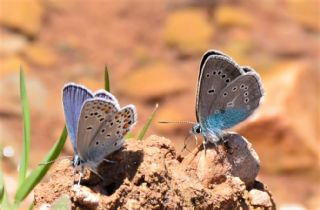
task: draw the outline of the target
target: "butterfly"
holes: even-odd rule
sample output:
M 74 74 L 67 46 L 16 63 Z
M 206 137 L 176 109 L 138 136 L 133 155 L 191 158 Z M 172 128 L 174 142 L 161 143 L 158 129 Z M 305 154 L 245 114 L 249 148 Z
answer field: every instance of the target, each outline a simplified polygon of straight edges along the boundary
M 263 92 L 260 77 L 251 67 L 241 67 L 230 57 L 218 51 L 212 50 L 204 54 L 200 64 L 200 74 L 199 72 L 196 100 L 196 111 L 197 123 L 193 124 L 192 131 L 193 134 L 203 134 L 206 143 L 210 142 L 216 144 L 220 140 L 224 130 L 232 127 L 243 121 L 251 115 L 259 105 Z
M 63 89 L 63 103 L 67 129 L 70 137 L 74 152 L 74 158 L 73 163 L 75 168 L 80 169 L 80 182 L 84 167 L 86 167 L 101 178 L 97 170 L 100 163 L 104 161 L 109 161 L 105 157 L 117 150 L 121 148 L 124 143 L 124 137 L 137 121 L 137 117 L 136 110 L 134 105 L 128 105 L 122 108 L 120 108 L 119 104 L 115 97 L 110 93 L 104 90 L 99 90 L 94 93 L 84 86 L 73 83 L 67 83 Z

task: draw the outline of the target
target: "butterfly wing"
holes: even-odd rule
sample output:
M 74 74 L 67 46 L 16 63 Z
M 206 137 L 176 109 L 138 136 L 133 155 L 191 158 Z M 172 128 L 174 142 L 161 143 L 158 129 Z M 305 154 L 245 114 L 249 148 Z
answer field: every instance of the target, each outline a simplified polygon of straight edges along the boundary
M 63 89 L 63 102 L 65 117 L 67 129 L 73 146 L 74 152 L 77 153 L 77 136 L 78 124 L 80 116 L 81 108 L 85 100 L 89 99 L 93 97 L 93 95 L 90 90 L 89 90 L 83 86 L 74 84 L 75 83 L 67 83 Z
M 246 67 L 244 70 L 245 73 L 237 78 L 231 82 L 224 88 L 220 91 L 218 98 L 212 105 L 211 109 L 213 110 L 213 114 L 209 115 L 204 121 L 205 126 L 208 130 L 217 131 L 225 129 L 232 127 L 242 121 L 249 117 L 252 113 L 259 105 L 263 92 L 258 74 L 251 69 Z
M 212 106 L 219 96 L 220 92 L 224 88 L 232 81 L 241 75 L 243 71 L 232 59 L 225 55 L 217 51 L 209 51 L 204 55 L 200 65 L 200 70 L 198 84 L 196 104 L 196 113 L 198 122 L 202 123 L 201 122 L 206 119 L 207 116 L 214 114 L 214 108 Z
M 128 105 L 120 110 L 119 112 L 113 114 L 109 119 L 105 121 L 99 129 L 94 138 L 90 143 L 88 147 L 88 151 L 85 158 L 91 162 L 93 162 L 98 165 L 108 155 L 117 150 L 121 148 L 124 142 L 124 137 L 132 127 L 135 123 L 137 117 L 135 107 L 132 105 Z
M 112 94 L 107 91 L 103 89 L 101 89 L 99 90 L 94 93 L 94 97 L 97 98 L 102 98 L 108 100 L 113 101 L 118 109 L 120 110 L 120 107 L 117 100 L 116 99 Z
M 118 112 L 118 109 L 113 101 L 108 100 L 101 98 L 94 98 L 92 99 L 88 99 L 83 105 L 81 112 L 78 129 L 77 138 L 77 145 L 80 158 L 84 161 L 87 161 L 86 157 L 88 152 L 89 146 L 97 134 L 101 126 L 103 125 L 104 121 L 111 119 L 114 114 Z

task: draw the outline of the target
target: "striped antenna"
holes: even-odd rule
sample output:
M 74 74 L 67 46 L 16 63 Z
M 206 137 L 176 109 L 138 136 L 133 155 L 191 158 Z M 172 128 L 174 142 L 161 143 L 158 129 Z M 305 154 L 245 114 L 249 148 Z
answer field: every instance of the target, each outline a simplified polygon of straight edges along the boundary
M 187 121 L 159 121 L 158 123 L 168 124 L 169 123 L 185 124 L 193 124 L 191 125 L 197 124 L 195 122 Z

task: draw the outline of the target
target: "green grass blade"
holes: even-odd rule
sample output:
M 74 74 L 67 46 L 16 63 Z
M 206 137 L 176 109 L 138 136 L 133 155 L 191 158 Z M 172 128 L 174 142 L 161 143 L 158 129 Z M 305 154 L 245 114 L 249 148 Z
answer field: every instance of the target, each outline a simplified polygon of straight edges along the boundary
M 104 78 L 105 90 L 109 92 L 110 92 L 110 82 L 109 77 L 108 68 L 109 67 L 105 66 Z
M 1 204 L 4 198 L 5 190 L 4 179 L 2 171 L 0 171 L 0 202 Z
M 5 190 L 4 180 L 4 176 L 2 170 L 3 172 L 2 165 L 2 160 L 3 156 L 2 155 L 3 147 L 4 146 L 0 145 L 0 203 L 2 203 L 2 200 L 4 196 Z
M 33 202 L 29 205 L 28 210 L 32 210 L 34 206 L 34 202 Z
M 158 108 L 158 104 L 157 103 L 151 115 L 142 129 L 139 134 L 137 139 L 140 140 L 142 140 L 144 137 L 147 131 L 151 124 L 156 112 Z
M 23 182 L 26 176 L 29 161 L 30 143 L 30 129 L 31 131 L 30 118 L 29 107 L 28 103 L 26 87 L 25 79 L 22 67 L 20 69 L 20 97 L 22 106 L 23 116 L 23 147 L 19 170 L 19 182 L 18 187 Z
M 133 133 L 129 131 L 125 136 L 124 139 L 127 139 L 134 138 L 134 137 Z
M 5 190 L 0 201 L 0 209 L 12 210 L 14 209 L 12 205 L 9 203 L 8 196 L 6 191 Z
M 12 208 L 9 202 L 6 190 L 5 188 L 4 177 L 2 166 L 2 146 L 0 145 L 1 152 L 0 153 L 0 209 L 12 209 Z
M 24 200 L 33 189 L 41 180 L 45 175 L 49 169 L 52 164 L 51 162 L 51 164 L 41 165 L 40 165 L 35 169 L 32 171 L 30 175 L 26 178 L 18 189 L 15 196 L 15 203 L 19 203 Z M 43 160 L 42 162 L 49 162 L 55 160 L 59 155 L 63 148 L 67 138 L 67 130 L 65 126 L 64 128 L 61 135 L 59 139 Z

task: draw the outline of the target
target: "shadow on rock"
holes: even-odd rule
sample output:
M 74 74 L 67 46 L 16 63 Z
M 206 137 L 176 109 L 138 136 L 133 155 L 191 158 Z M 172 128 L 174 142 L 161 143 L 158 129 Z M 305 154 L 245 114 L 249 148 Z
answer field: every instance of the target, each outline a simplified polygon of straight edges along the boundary
M 123 183 L 125 179 L 132 180 L 136 173 L 138 168 L 141 163 L 143 159 L 143 151 L 131 151 L 124 148 L 120 151 L 116 152 L 108 157 L 108 160 L 113 161 L 115 163 L 104 162 L 99 166 L 98 170 L 99 174 L 105 179 L 102 180 L 96 175 L 94 173 L 90 173 L 90 177 L 87 179 L 83 179 L 80 183 L 88 187 L 93 188 L 98 192 L 105 195 L 110 195 L 114 193 Z

